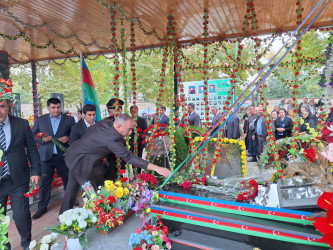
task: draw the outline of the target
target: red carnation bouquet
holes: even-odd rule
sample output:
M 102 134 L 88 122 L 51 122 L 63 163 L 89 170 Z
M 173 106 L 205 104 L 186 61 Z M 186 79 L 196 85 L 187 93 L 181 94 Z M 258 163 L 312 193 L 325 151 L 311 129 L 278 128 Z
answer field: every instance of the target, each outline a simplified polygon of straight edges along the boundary
M 258 190 L 258 184 L 254 179 L 250 179 L 252 180 L 246 181 L 244 180 L 240 182 L 240 186 L 245 189 L 245 191 L 238 194 L 236 201 L 241 201 L 248 200 L 257 196 Z
M 33 183 L 30 184 L 29 191 L 23 195 L 26 197 L 30 197 L 33 196 L 37 194 L 39 190 L 39 188 L 37 184 L 33 182 Z
M 155 176 L 151 174 L 147 173 L 142 173 L 144 174 L 139 174 L 137 177 L 137 179 L 141 180 L 141 182 L 145 182 L 152 186 L 152 187 L 157 185 L 157 180 Z
M 57 147 L 61 149 L 64 153 L 65 154 L 67 150 L 67 148 L 62 145 L 58 140 L 58 139 L 52 136 L 51 135 L 52 139 L 52 142 L 56 144 Z M 39 139 L 42 139 L 43 137 L 47 137 L 50 135 L 48 135 L 44 132 L 38 132 L 36 136 L 38 140 Z

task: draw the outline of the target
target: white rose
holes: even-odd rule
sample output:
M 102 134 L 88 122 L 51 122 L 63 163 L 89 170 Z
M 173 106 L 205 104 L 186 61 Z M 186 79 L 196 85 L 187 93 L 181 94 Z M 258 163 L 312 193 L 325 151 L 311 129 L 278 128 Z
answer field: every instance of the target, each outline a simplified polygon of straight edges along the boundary
M 53 232 L 50 234 L 52 241 L 58 238 L 58 234 Z
M 66 215 L 64 213 L 60 215 L 59 216 L 58 218 L 60 222 L 62 225 L 66 219 Z
M 82 229 L 86 228 L 87 226 L 87 222 L 85 220 L 82 220 L 78 221 L 78 226 Z
M 52 240 L 51 235 L 45 235 L 41 240 L 40 242 L 43 244 L 49 244 L 51 241 Z
M 96 223 L 97 219 L 96 216 L 91 216 L 91 221 L 92 223 Z
M 37 244 L 36 240 L 32 240 L 34 241 L 31 241 L 29 245 L 29 249 L 34 249 L 35 248 Z
M 49 245 L 47 244 L 42 244 L 40 248 L 40 250 L 48 250 L 49 249 Z
M 73 221 L 77 219 L 78 217 L 78 215 L 77 214 L 73 214 L 71 217 L 71 218 Z
M 87 198 L 83 198 L 83 202 L 86 203 L 87 203 L 88 199 Z
M 68 220 L 64 221 L 64 224 L 67 226 L 71 226 L 72 224 L 72 220 L 70 219 L 66 219 Z
M 55 248 L 59 245 L 58 242 L 55 242 L 50 248 L 51 250 Z

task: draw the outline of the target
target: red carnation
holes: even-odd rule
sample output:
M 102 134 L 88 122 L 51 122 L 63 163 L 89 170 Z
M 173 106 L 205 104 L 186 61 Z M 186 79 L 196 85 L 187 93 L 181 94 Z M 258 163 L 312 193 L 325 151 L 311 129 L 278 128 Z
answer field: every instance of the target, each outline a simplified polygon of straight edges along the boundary
M 123 183 L 127 181 L 129 179 L 126 177 L 122 178 L 121 179 L 121 183 Z
M 312 148 L 307 148 L 309 149 L 304 150 L 305 156 L 309 161 L 313 163 L 316 156 L 316 150 Z
M 186 180 L 183 184 L 183 188 L 186 189 L 192 188 L 191 187 L 191 182 L 187 180 L 187 182 Z

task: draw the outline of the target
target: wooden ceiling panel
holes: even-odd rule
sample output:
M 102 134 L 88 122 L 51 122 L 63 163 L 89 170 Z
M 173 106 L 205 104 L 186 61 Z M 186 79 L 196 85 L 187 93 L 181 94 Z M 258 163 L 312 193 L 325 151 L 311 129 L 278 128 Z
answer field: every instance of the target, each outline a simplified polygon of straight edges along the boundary
M 35 48 L 21 37 L 16 40 L 11 40 L 4 38 L 0 38 L 0 49 L 7 50 L 14 62 L 24 63 L 36 60 L 45 60 L 77 56 L 80 52 L 94 54 L 110 52 L 110 10 L 95 0 L 31 0 L 27 1 L 19 0 L 12 1 L 0 0 L 0 34 L 14 36 L 24 31 L 31 42 L 41 46 L 52 40 L 58 50 L 65 51 L 73 49 L 76 53 L 63 54 L 51 47 L 43 49 Z M 181 43 L 203 40 L 203 9 L 205 5 L 209 10 L 209 37 L 213 39 L 222 36 L 226 38 L 241 36 L 247 8 L 248 0 L 115 0 L 104 0 L 106 4 L 117 3 L 128 18 L 138 18 L 145 32 L 139 27 L 138 23 L 135 24 L 135 39 L 137 48 L 147 48 L 161 46 L 165 44 L 164 38 L 166 34 L 167 17 L 171 12 L 174 16 L 176 23 L 176 38 Z M 264 34 L 280 30 L 288 31 L 296 28 L 296 4 L 297 0 L 253 0 L 258 22 L 258 34 Z M 332 25 L 333 5 L 331 2 L 315 22 L 314 26 Z M 303 0 L 304 18 L 320 0 Z M 125 20 L 126 38 L 126 48 L 130 49 L 130 23 Z M 117 10 L 117 42 L 120 47 L 120 23 L 119 18 L 124 18 Z M 246 32 L 253 35 L 251 23 Z M 95 42 L 99 45 L 84 46 L 82 42 L 87 44 Z M 155 30 L 155 34 L 147 35 L 151 30 Z M 329 0 L 324 0 L 321 7 Z M 307 22 L 309 23 L 314 14 Z

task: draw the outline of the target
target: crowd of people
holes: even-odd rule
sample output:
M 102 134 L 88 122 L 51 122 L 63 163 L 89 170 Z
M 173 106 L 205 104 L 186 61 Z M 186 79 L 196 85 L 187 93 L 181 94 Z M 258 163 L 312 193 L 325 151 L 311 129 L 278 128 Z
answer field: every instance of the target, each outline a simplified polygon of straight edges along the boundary
M 37 220 L 46 213 L 51 194 L 52 180 L 56 169 L 63 182 L 65 191 L 61 207 L 60 214 L 78 204 L 75 198 L 81 185 L 88 181 L 96 188 L 107 180 L 115 180 L 117 175 L 117 157 L 121 162 L 122 169 L 127 162 L 138 168 L 154 171 L 165 177 L 170 175 L 170 170 L 150 163 L 142 158 L 143 147 L 138 146 L 138 153 L 134 154 L 127 149 L 125 138 L 132 135 L 135 128 L 133 117 L 137 110 L 136 106 L 131 107 L 132 116 L 121 113 L 123 102 L 119 102 L 119 115 L 115 117 L 116 101 L 113 97 L 107 105 L 110 116 L 101 121 L 95 122 L 96 106 L 88 104 L 84 106 L 82 119 L 76 121 L 71 115 L 66 115 L 61 112 L 61 101 L 56 98 L 50 98 L 47 102 L 48 113 L 37 118 L 31 130 L 27 120 L 15 117 L 9 114 L 10 106 L 10 100 L 0 100 L 0 148 L 3 152 L 2 161 L 3 165 L 0 169 L 0 204 L 6 214 L 8 197 L 11 196 L 11 205 L 13 213 L 13 218 L 21 238 L 21 245 L 23 249 L 29 249 L 31 238 L 32 219 Z M 39 199 L 37 212 L 31 217 L 29 203 L 29 199 L 23 195 L 29 191 L 29 183 L 39 184 Z M 137 124 L 143 127 L 147 126 L 144 119 L 138 117 Z M 5 247 L 11 249 L 10 242 Z
M 27 120 L 15 117 L 9 114 L 10 103 L 7 99 L 0 102 L 0 147 L 4 153 L 2 160 L 3 165 L 0 169 L 0 205 L 5 208 L 10 195 L 14 220 L 21 238 L 21 246 L 27 250 L 31 239 L 31 219 L 38 219 L 46 213 L 51 194 L 51 185 L 55 169 L 63 181 L 65 192 L 61 207 L 60 214 L 78 204 L 75 198 L 81 185 L 89 180 L 95 188 L 103 184 L 105 180 L 116 180 L 120 160 L 120 168 L 125 168 L 125 163 L 131 164 L 139 169 L 145 169 L 155 171 L 159 174 L 166 177 L 170 175 L 169 170 L 150 163 L 142 158 L 144 147 L 144 134 L 148 127 L 147 120 L 138 116 L 138 106 L 130 106 L 130 116 L 122 112 L 123 101 L 112 98 L 107 104 L 109 116 L 101 121 L 95 122 L 96 112 L 96 106 L 88 104 L 82 108 L 82 115 L 75 120 L 72 112 L 61 114 L 61 101 L 56 98 L 50 98 L 47 102 L 48 113 L 37 118 L 31 130 Z M 242 129 L 248 152 L 252 162 L 257 161 L 267 143 L 268 135 L 264 109 L 260 106 L 251 105 L 247 107 L 246 114 L 241 118 L 236 114 L 229 118 L 223 130 L 223 136 L 232 139 L 240 139 Z M 271 125 L 276 139 L 290 137 L 293 130 L 293 120 L 297 116 L 302 117 L 305 122 L 298 127 L 301 134 L 309 133 L 309 128 L 315 128 L 318 121 L 317 110 L 320 105 L 320 101 L 316 104 L 313 99 L 304 98 L 298 109 L 299 113 L 295 114 L 291 99 L 286 102 L 283 98 L 270 114 Z M 24 196 L 29 187 L 29 182 L 39 184 L 39 200 L 37 212 L 31 217 L 28 198 Z M 194 103 L 187 103 L 187 115 L 182 117 L 180 125 L 187 124 L 201 128 L 202 120 L 196 112 Z M 166 107 L 162 105 L 150 125 L 158 124 L 159 129 L 165 129 L 171 124 L 166 112 Z M 210 107 L 213 117 L 210 126 L 211 134 L 215 132 L 222 115 L 217 106 Z M 125 138 L 129 136 L 130 151 L 127 149 Z M 134 130 L 138 132 L 137 141 L 134 143 Z
M 299 127 L 299 134 L 304 134 L 309 133 L 310 128 L 316 128 L 318 122 L 319 110 L 323 104 L 320 98 L 317 104 L 314 99 L 304 98 L 297 109 L 297 113 L 294 112 L 295 108 L 293 105 L 292 99 L 285 101 L 285 99 L 281 99 L 280 103 L 276 105 L 270 115 L 270 119 L 272 122 L 270 125 L 276 140 L 292 136 L 292 132 L 294 127 L 293 122 L 297 116 L 303 119 L 303 121 Z M 264 115 L 265 113 L 263 107 L 259 105 L 260 106 L 249 105 L 246 111 L 246 114 L 242 117 L 243 123 L 243 130 L 245 142 L 247 150 L 247 156 L 251 157 L 250 162 L 256 162 L 260 157 L 263 152 L 263 150 L 269 139 Z

